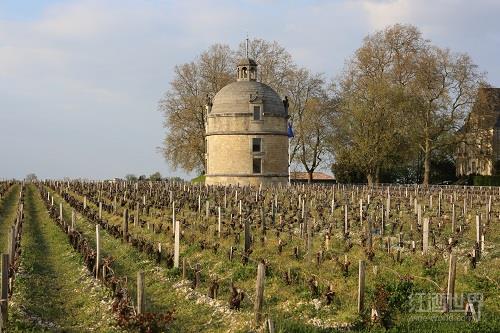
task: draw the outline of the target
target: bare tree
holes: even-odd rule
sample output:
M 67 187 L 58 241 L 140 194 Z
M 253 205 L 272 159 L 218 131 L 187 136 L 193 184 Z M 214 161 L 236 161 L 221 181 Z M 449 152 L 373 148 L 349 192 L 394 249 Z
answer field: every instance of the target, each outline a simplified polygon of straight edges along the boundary
M 302 164 L 308 175 L 310 181 L 312 180 L 314 171 L 320 166 L 324 156 L 328 152 L 326 148 L 326 138 L 330 124 L 328 120 L 331 109 L 330 101 L 325 88 L 325 82 L 321 74 L 313 74 L 308 69 L 301 68 L 292 72 L 287 79 L 286 88 L 289 97 L 290 109 L 290 121 L 294 129 L 294 137 L 290 141 L 290 161 L 297 161 Z
M 194 171 L 204 172 L 205 168 L 205 145 L 204 141 L 205 127 L 205 104 L 207 95 L 215 95 L 221 88 L 235 79 L 233 71 L 235 64 L 234 54 L 227 45 L 216 44 L 210 47 L 208 51 L 202 53 L 196 61 L 177 66 L 174 70 L 175 78 L 171 81 L 169 90 L 160 102 L 160 109 L 165 116 L 164 127 L 168 130 L 161 149 L 165 158 L 175 169 L 179 167 L 189 172 Z
M 336 128 L 332 143 L 335 151 L 337 162 L 355 166 L 366 174 L 369 185 L 378 182 L 381 168 L 390 164 L 398 153 L 402 151 L 402 147 L 406 141 L 400 120 L 405 99 L 401 89 L 396 89 L 382 80 L 375 81 L 366 82 L 362 90 L 344 90 L 341 95 L 342 101 L 335 123 Z
M 343 99 L 341 111 L 338 121 L 337 142 L 344 142 L 343 146 L 333 142 L 338 147 L 334 150 L 337 158 L 342 157 L 355 164 L 366 173 L 369 183 L 377 181 L 380 168 L 389 166 L 396 161 L 400 163 L 416 157 L 418 151 L 422 153 L 424 164 L 423 184 L 428 184 L 430 179 L 432 153 L 448 149 L 459 142 L 458 129 L 463 126 L 465 117 L 471 106 L 478 88 L 484 77 L 466 54 L 455 54 L 446 49 L 438 48 L 423 38 L 415 26 L 396 24 L 366 37 L 362 45 L 348 63 L 347 68 L 340 81 L 340 93 Z M 340 133 L 346 137 L 344 141 Z
M 36 182 L 38 180 L 36 175 L 35 173 L 31 173 L 27 175 L 26 174 L 25 181 L 28 182 Z
M 298 149 L 297 156 L 308 174 L 308 181 L 312 182 L 314 172 L 321 164 L 325 162 L 325 158 L 328 153 L 327 144 L 327 138 L 330 132 L 331 126 L 330 121 L 334 106 L 333 103 L 326 94 L 322 95 L 309 100 L 306 104 L 303 113 L 297 115 L 298 122 L 297 141 L 297 147 Z
M 477 94 L 477 90 L 484 79 L 484 74 L 478 72 L 477 67 L 468 55 L 451 53 L 448 49 L 441 49 L 435 46 L 431 46 L 419 53 L 419 60 L 414 83 L 411 88 L 417 98 L 413 108 L 412 116 L 413 122 L 412 127 L 415 140 L 424 157 L 424 171 L 423 184 L 428 185 L 430 180 L 431 164 L 430 164 L 432 153 L 436 150 L 453 145 L 457 145 L 460 140 L 460 136 L 456 135 L 458 130 L 463 126 L 467 115 L 471 108 Z
M 363 45 L 357 50 L 353 58 L 348 62 L 347 67 L 340 79 L 338 93 L 341 100 L 339 111 L 334 122 L 336 129 L 331 140 L 336 162 L 353 166 L 366 174 L 368 183 L 378 182 L 381 168 L 389 166 L 396 160 L 400 162 L 403 156 L 401 152 L 408 151 L 406 133 L 407 119 L 404 113 L 410 106 L 408 101 L 412 100 L 406 95 L 405 88 L 415 77 L 414 64 L 417 57 L 415 53 L 425 44 L 422 40 L 418 31 L 412 26 L 395 25 L 365 38 Z

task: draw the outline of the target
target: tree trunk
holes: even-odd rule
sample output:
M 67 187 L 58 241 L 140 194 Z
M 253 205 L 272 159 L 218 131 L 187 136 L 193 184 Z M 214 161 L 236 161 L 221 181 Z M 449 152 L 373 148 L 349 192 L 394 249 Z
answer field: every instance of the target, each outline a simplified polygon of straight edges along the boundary
M 312 171 L 307 171 L 308 175 L 308 182 L 309 184 L 312 183 L 313 179 L 313 171 L 311 170 Z
M 425 145 L 424 156 L 424 173 L 423 184 L 424 186 L 428 186 L 430 181 L 430 176 L 431 166 L 430 161 L 431 157 L 431 153 L 430 140 L 426 139 Z
M 373 185 L 373 174 L 371 173 L 369 173 L 365 176 L 367 177 L 368 185 L 371 186 Z

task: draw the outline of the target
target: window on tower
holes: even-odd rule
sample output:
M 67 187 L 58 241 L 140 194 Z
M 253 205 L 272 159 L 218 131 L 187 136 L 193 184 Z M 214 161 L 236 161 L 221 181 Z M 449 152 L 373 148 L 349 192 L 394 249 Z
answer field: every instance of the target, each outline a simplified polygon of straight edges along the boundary
M 253 109 L 253 120 L 262 120 L 262 118 L 261 107 L 259 106 L 254 106 Z
M 262 170 L 262 159 L 260 158 L 253 158 L 253 174 L 260 174 Z
M 260 152 L 262 151 L 261 142 L 262 144 L 262 139 L 260 138 L 253 138 L 252 141 L 252 152 Z

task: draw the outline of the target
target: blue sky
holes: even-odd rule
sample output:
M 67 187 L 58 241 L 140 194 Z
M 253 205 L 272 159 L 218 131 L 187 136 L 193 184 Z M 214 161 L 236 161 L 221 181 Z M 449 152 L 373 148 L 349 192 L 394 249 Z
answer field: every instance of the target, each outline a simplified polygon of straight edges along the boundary
M 297 63 L 332 78 L 341 72 L 345 61 L 361 43 L 364 36 L 393 23 L 409 23 L 418 26 L 426 38 L 443 47 L 470 54 L 481 70 L 488 72 L 489 83 L 500 87 L 500 21 L 496 18 L 500 10 L 500 0 L 387 0 L 303 1 L 253 0 L 246 1 L 76 0 L 0 0 L 0 178 L 21 178 L 32 171 L 42 178 L 80 177 L 97 178 L 123 177 L 126 173 L 149 174 L 159 170 L 163 175 L 190 176 L 180 171 L 171 170 L 156 150 L 163 138 L 162 116 L 157 109 L 157 103 L 167 89 L 175 65 L 190 61 L 213 43 L 226 43 L 235 48 L 248 32 L 251 37 L 275 40 L 287 48 Z

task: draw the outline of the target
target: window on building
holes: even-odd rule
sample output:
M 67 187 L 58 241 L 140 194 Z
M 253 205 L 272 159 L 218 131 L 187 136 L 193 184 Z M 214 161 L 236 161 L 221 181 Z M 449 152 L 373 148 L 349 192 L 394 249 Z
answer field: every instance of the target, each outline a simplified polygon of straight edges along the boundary
M 208 156 L 208 141 L 206 137 L 205 140 L 205 166 L 207 174 L 208 172 L 208 159 L 209 161 Z
M 253 158 L 253 173 L 256 174 L 260 174 L 262 171 L 262 159 L 260 158 Z
M 497 127 L 495 130 L 495 131 L 494 149 L 495 160 L 500 160 L 500 131 Z
M 254 106 L 253 111 L 253 119 L 256 120 L 262 120 L 262 117 L 261 110 L 260 106 Z
M 252 152 L 259 152 L 263 151 L 261 149 L 262 139 L 260 138 L 253 138 L 252 141 Z

